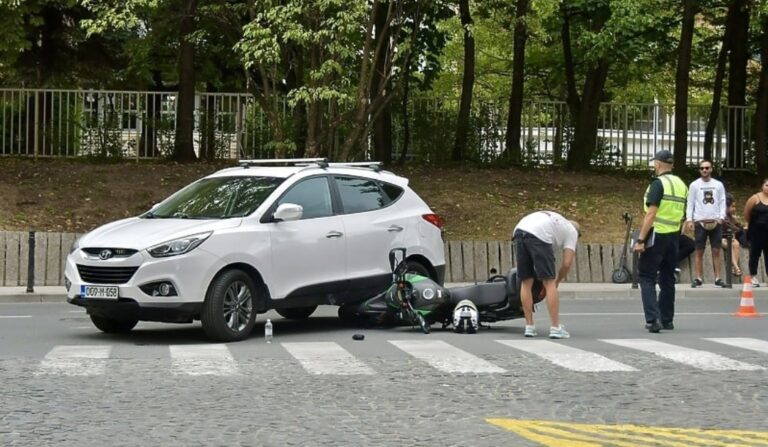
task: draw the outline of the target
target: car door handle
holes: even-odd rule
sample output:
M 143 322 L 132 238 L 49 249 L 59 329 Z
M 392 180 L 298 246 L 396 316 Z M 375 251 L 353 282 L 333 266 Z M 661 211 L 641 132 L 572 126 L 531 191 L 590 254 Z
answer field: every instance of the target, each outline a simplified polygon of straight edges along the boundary
M 328 238 L 339 238 L 343 236 L 343 233 L 336 231 L 332 231 L 328 233 L 327 233 L 325 237 Z
M 400 226 L 396 225 L 392 225 L 386 230 L 389 232 L 399 232 L 403 231 L 404 228 Z

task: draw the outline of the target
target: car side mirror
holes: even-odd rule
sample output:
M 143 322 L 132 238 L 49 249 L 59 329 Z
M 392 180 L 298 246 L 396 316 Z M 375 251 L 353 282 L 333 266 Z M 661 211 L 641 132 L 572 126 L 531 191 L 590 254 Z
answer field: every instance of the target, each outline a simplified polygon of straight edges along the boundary
M 292 221 L 301 219 L 303 215 L 303 207 L 300 205 L 289 203 L 284 203 L 279 205 L 272 217 L 274 221 L 278 222 L 283 221 Z

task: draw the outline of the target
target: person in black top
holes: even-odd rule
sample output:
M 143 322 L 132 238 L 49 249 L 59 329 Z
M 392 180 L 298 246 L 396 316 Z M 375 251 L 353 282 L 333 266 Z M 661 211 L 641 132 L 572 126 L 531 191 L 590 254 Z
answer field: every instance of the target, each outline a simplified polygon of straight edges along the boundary
M 744 221 L 748 223 L 746 228 L 747 238 L 750 244 L 749 257 L 749 272 L 752 277 L 752 284 L 755 288 L 760 286 L 757 276 L 757 269 L 761 253 L 764 258 L 766 273 L 768 276 L 768 178 L 763 178 L 761 191 L 750 197 L 747 201 L 744 210 Z

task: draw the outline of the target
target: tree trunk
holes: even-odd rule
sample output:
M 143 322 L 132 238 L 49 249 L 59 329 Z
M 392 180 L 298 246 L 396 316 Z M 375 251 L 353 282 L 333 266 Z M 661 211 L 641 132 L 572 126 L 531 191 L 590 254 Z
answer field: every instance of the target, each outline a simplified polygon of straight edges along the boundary
M 146 95 L 146 116 L 142 119 L 141 130 L 141 135 L 138 148 L 139 156 L 154 158 L 158 156 L 157 143 L 157 126 L 161 117 L 161 109 L 163 101 L 165 95 L 150 93 Z M 152 75 L 153 83 L 150 87 L 150 92 L 159 92 L 164 90 L 160 70 L 152 70 Z
M 727 142 L 727 153 L 724 165 L 727 168 L 737 168 L 743 166 L 744 156 L 744 144 L 743 140 L 745 115 L 743 107 L 746 102 L 747 66 L 749 55 L 749 10 L 748 0 L 733 0 L 733 21 L 728 23 L 732 28 L 728 34 L 730 39 L 728 98 L 729 109 L 728 113 Z
M 528 34 L 527 26 L 525 21 L 528 10 L 529 0 L 517 0 L 516 9 L 516 19 L 514 31 L 513 56 L 513 70 L 511 91 L 509 101 L 509 111 L 507 123 L 505 147 L 506 147 L 506 157 L 514 164 L 518 164 L 522 161 L 521 134 L 521 123 L 523 103 L 525 51 Z
M 179 88 L 176 113 L 176 129 L 173 160 L 185 162 L 197 160 L 194 150 L 193 136 L 194 126 L 195 88 L 195 46 L 190 37 L 195 30 L 195 24 L 194 20 L 197 6 L 196 0 L 186 0 L 183 6 L 182 17 L 180 22 L 179 35 L 180 44 L 178 69 L 179 81 Z
M 473 22 L 470 13 L 469 4 L 469 0 L 459 0 L 459 9 L 462 26 L 464 30 L 464 65 L 461 98 L 456 129 L 456 136 L 454 148 L 452 154 L 452 161 L 460 161 L 464 160 L 470 127 L 470 116 L 472 103 L 475 68 L 475 45 L 472 27 Z
M 567 166 L 572 169 L 585 169 L 589 168 L 591 160 L 596 144 L 599 109 L 610 65 L 607 59 L 600 59 L 595 67 L 588 72 L 576 115 L 573 115 L 574 125 L 574 135 L 573 144 L 568 153 Z
M 389 76 L 386 57 L 390 54 L 388 50 L 390 33 L 387 25 L 389 1 L 380 1 L 375 3 L 374 7 L 380 9 L 376 14 L 375 26 L 374 47 L 383 49 L 385 51 L 376 51 L 370 92 L 371 101 L 387 88 L 386 84 Z M 374 159 L 389 164 L 392 159 L 392 125 L 391 108 L 386 106 L 373 124 L 373 135 Z
M 675 115 L 674 132 L 675 136 L 674 149 L 674 166 L 678 169 L 684 169 L 686 165 L 688 134 L 688 89 L 689 89 L 692 41 L 694 29 L 694 18 L 698 8 L 697 0 L 685 0 L 680 39 L 678 50 L 678 59 L 675 82 Z
M 718 57 L 715 79 L 713 89 L 713 97 L 707 124 L 705 129 L 704 152 L 704 158 L 708 160 L 713 160 L 713 143 L 715 128 L 717 124 L 719 113 L 721 106 L 722 87 L 725 76 L 725 71 L 729 48 L 729 34 L 730 25 L 726 24 L 721 47 Z M 726 21 L 730 22 L 732 14 L 730 9 Z
M 410 94 L 410 83 L 407 79 L 404 84 L 402 99 L 403 130 L 401 151 L 398 162 L 401 166 L 406 162 L 410 141 L 410 132 L 409 111 L 408 107 Z M 406 64 L 406 69 L 410 71 L 410 64 Z
M 762 64 L 759 80 L 756 102 L 755 122 L 756 126 L 755 132 L 756 158 L 757 172 L 761 178 L 768 178 L 768 16 L 762 16 L 761 27 L 760 52 Z

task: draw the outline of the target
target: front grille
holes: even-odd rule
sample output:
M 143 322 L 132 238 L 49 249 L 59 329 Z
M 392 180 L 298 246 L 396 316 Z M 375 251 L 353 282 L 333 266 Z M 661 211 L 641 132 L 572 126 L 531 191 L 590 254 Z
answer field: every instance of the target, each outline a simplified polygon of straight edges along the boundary
M 110 251 L 109 257 L 120 258 L 129 257 L 136 253 L 139 250 L 133 249 L 118 248 L 104 247 L 88 247 L 80 249 L 91 257 L 98 258 L 105 249 Z
M 77 266 L 80 277 L 86 282 L 96 284 L 122 284 L 127 283 L 138 269 L 138 267 L 109 267 L 78 265 Z

